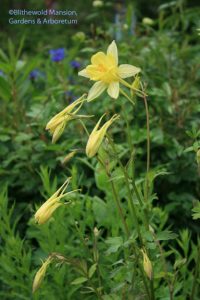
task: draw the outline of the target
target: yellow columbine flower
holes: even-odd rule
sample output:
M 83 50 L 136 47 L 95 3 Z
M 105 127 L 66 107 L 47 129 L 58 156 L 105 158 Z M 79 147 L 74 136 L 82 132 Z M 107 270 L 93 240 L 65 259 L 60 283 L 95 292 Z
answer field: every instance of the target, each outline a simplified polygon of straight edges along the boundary
M 151 261 L 150 260 L 146 252 L 147 251 L 142 250 L 141 251 L 143 255 L 143 267 L 146 274 L 151 281 L 152 277 L 152 273 L 153 274 Z
M 107 130 L 112 123 L 117 119 L 120 117 L 116 114 L 108 121 L 99 129 L 98 130 L 101 121 L 105 114 L 100 118 L 100 119 L 94 128 L 92 132 L 89 137 L 86 147 L 86 155 L 91 158 L 92 157 L 97 153 L 105 135 Z
M 69 177 L 64 183 L 48 200 L 39 208 L 35 214 L 35 219 L 38 224 L 43 224 L 48 221 L 48 220 L 52 215 L 55 210 L 60 206 L 64 204 L 59 200 L 68 195 L 72 193 L 76 191 L 75 190 L 67 193 L 64 193 L 69 183 L 70 179 Z
M 65 127 L 67 123 L 68 122 L 73 119 L 75 115 L 80 109 L 82 105 L 85 100 L 84 97 L 85 99 L 86 94 L 85 94 L 76 100 L 59 113 L 54 116 L 47 124 L 46 126 L 46 130 L 49 130 L 52 135 L 52 142 L 55 143 L 59 138 L 63 132 Z M 77 107 L 77 108 L 75 111 L 74 109 Z
M 90 101 L 96 98 L 106 89 L 109 95 L 113 98 L 118 98 L 119 92 L 119 83 L 121 79 L 127 78 L 135 75 L 140 72 L 140 68 L 127 64 L 123 64 L 118 67 L 118 53 L 117 46 L 114 40 L 109 46 L 106 54 L 102 52 L 99 52 L 92 56 L 91 61 L 91 65 L 88 65 L 86 68 L 79 72 L 79 75 L 89 78 L 90 80 L 97 81 L 90 90 L 88 95 L 87 100 Z
M 39 287 L 40 286 L 43 279 L 45 275 L 47 268 L 51 261 L 51 260 L 50 256 L 42 265 L 38 271 L 37 272 L 34 279 L 32 289 L 33 294 Z

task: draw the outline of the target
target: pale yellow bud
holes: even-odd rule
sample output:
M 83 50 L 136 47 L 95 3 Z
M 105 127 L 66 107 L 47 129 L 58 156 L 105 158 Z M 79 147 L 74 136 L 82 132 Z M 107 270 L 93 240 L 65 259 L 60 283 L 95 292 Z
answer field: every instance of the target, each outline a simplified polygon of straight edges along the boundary
M 99 236 L 99 231 L 97 227 L 95 227 L 93 231 L 96 238 L 97 237 Z
M 147 251 L 141 250 L 143 255 L 143 267 L 146 274 L 151 281 L 152 277 L 152 273 L 153 274 L 151 261 L 150 260 L 146 252 Z
M 63 166 L 64 165 L 74 157 L 77 152 L 75 149 L 74 151 L 73 151 L 65 156 L 62 162 Z
M 93 0 L 93 7 L 102 7 L 104 5 L 103 1 L 99 0 L 95 0 L 94 2 Z
M 67 195 L 68 195 L 74 192 L 75 191 L 67 192 L 69 193 L 64 193 L 69 183 L 70 179 L 69 177 L 62 186 L 45 202 L 37 211 L 34 216 L 37 223 L 41 225 L 42 224 L 46 223 L 52 215 L 55 210 L 60 206 L 63 205 L 60 201 L 60 199 L 61 199 Z
M 32 289 L 33 294 L 40 286 L 45 275 L 47 268 L 51 261 L 51 260 L 50 256 L 42 265 L 38 271 L 37 272 L 34 279 Z
M 100 118 L 100 119 L 94 128 L 92 132 L 89 137 L 86 147 L 86 155 L 90 158 L 96 155 L 103 140 L 107 130 L 115 120 L 119 118 L 119 116 L 115 114 L 112 118 L 108 121 L 99 129 L 98 130 L 101 121 L 105 114 Z
M 124 23 L 123 25 L 123 29 L 126 30 L 128 30 L 129 27 L 128 24 Z
M 85 40 L 86 36 L 84 32 L 77 32 L 77 33 L 73 35 L 72 39 L 76 42 L 83 42 Z
M 59 113 L 54 116 L 47 124 L 46 126 L 46 130 L 49 130 L 52 135 L 52 142 L 55 143 L 59 138 L 63 132 L 67 123 L 71 120 L 74 119 L 75 114 L 79 111 L 82 105 L 85 100 L 85 96 L 87 96 L 85 94 L 79 98 L 69 105 L 63 110 Z
M 138 76 L 136 76 L 131 86 L 132 87 L 131 92 L 132 98 L 134 96 L 139 89 L 140 87 L 140 77 Z
M 154 20 L 150 18 L 146 17 L 142 19 L 142 23 L 145 25 L 149 25 L 150 26 L 154 25 Z

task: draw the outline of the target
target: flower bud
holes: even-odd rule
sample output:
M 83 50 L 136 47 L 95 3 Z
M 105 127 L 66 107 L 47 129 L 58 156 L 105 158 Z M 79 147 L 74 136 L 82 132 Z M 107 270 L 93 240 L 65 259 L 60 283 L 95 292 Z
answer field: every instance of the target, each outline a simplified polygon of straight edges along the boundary
M 150 261 L 148 256 L 147 255 L 146 251 L 142 250 L 141 249 L 143 256 L 143 267 L 146 274 L 151 281 L 152 277 L 152 273 L 153 274 L 152 270 L 152 266 L 151 261 Z
M 100 118 L 100 119 L 94 128 L 92 132 L 89 137 L 86 147 L 86 155 L 90 158 L 96 155 L 103 140 L 107 130 L 112 123 L 117 119 L 120 117 L 116 114 L 108 121 L 99 129 L 98 130 L 101 121 L 105 114 Z
M 97 237 L 99 236 L 99 231 L 97 227 L 95 227 L 93 231 L 94 232 L 94 236 Z
M 47 124 L 46 126 L 46 130 L 49 130 L 52 135 L 52 142 L 55 143 L 59 138 L 62 134 L 64 130 L 67 123 L 74 118 L 75 114 L 79 111 L 85 99 L 84 99 L 86 95 L 84 94 L 83 96 L 76 100 L 59 113 L 54 116 Z M 76 110 L 73 109 L 77 108 L 76 109 Z
M 131 93 L 132 98 L 137 92 L 138 89 L 139 91 L 140 85 L 140 77 L 138 76 L 136 76 L 131 86 L 132 86 Z
M 150 18 L 146 17 L 142 19 L 142 23 L 145 25 L 149 25 L 150 26 L 154 25 L 154 20 Z
M 75 191 L 67 192 L 69 193 L 64 193 L 69 183 L 70 179 L 69 177 L 65 182 L 49 199 L 39 208 L 35 214 L 35 219 L 37 223 L 41 225 L 42 224 L 46 223 L 52 215 L 55 210 L 60 206 L 64 204 L 60 202 L 61 199 L 67 195 L 72 193 Z
M 32 289 L 33 294 L 40 286 L 45 275 L 47 268 L 51 261 L 51 260 L 50 256 L 42 265 L 38 271 L 37 272 L 34 279 Z
M 75 150 L 71 152 L 65 156 L 62 162 L 63 166 L 64 165 L 74 157 L 77 152 L 76 150 Z
M 95 0 L 94 2 L 93 0 L 93 7 L 102 7 L 104 5 L 103 1 L 99 0 Z
M 78 32 L 74 35 L 73 36 L 72 38 L 74 42 L 79 42 L 79 43 L 84 41 L 86 37 L 85 33 L 83 32 Z

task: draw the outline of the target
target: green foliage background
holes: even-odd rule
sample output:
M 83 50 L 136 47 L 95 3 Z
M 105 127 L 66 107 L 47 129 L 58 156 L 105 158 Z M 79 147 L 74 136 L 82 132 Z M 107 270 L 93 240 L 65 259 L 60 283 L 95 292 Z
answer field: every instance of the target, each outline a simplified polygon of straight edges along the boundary
M 63 29 L 63 26 L 48 26 L 44 28 L 32 27 L 19 25 L 9 27 L 6 15 L 9 8 L 24 7 L 23 1 L 4 1 L 1 12 L 2 28 L 1 32 L 0 69 L 3 73 L 0 77 L 0 184 L 1 188 L 0 205 L 0 299 L 95 299 L 94 295 L 83 294 L 79 285 L 70 285 L 77 276 L 69 266 L 51 267 L 40 291 L 33 296 L 31 291 L 33 277 L 41 262 L 50 252 L 60 252 L 74 258 L 87 259 L 87 252 L 82 248 L 79 232 L 74 224 L 78 220 L 80 233 L 89 240 L 89 246 L 92 247 L 92 233 L 95 226 L 102 229 L 103 233 L 99 251 L 102 255 L 102 261 L 106 290 L 111 291 L 107 299 L 118 299 L 122 283 L 128 281 L 127 274 L 134 264 L 126 265 L 120 264 L 120 254 L 126 246 L 123 241 L 116 238 L 120 231 L 120 225 L 116 223 L 116 214 L 104 172 L 96 162 L 85 158 L 84 149 L 87 139 L 81 126 L 72 122 L 66 129 L 59 143 L 51 145 L 51 138 L 44 128 L 49 119 L 82 93 L 88 91 L 88 86 L 71 65 L 71 61 L 78 60 L 83 68 L 88 64 L 90 56 L 101 49 L 105 50 L 110 42 L 118 36 L 119 60 L 124 63 L 132 63 L 142 69 L 142 79 L 147 85 L 149 100 L 152 156 L 151 161 L 153 186 L 155 194 L 153 214 L 152 218 L 158 226 L 158 232 L 165 232 L 159 239 L 163 241 L 169 262 L 169 267 L 173 272 L 174 264 L 180 263 L 181 267 L 175 291 L 175 299 L 186 300 L 191 289 L 193 270 L 197 253 L 197 235 L 199 231 L 199 223 L 191 218 L 191 211 L 200 196 L 199 177 L 194 144 L 198 148 L 200 116 L 199 88 L 200 78 L 200 45 L 198 33 L 200 8 L 197 2 L 175 1 L 171 2 L 151 1 L 144 7 L 143 1 L 130 1 L 119 8 L 112 1 L 99 8 L 94 8 L 91 1 L 78 2 L 74 4 L 69 1 L 57 1 L 58 7 L 78 10 L 78 25 Z M 85 108 L 85 114 L 94 114 L 98 119 L 105 111 L 122 112 L 131 124 L 131 137 L 136 153 L 136 172 L 138 176 L 138 185 L 143 179 L 145 170 L 146 144 L 145 115 L 142 101 L 137 99 L 134 117 L 128 104 L 111 100 L 106 94 Z M 34 222 L 33 215 L 37 207 L 61 185 L 66 177 L 73 175 L 72 188 L 81 188 L 85 198 L 81 195 L 72 202 L 72 207 L 59 209 L 49 223 L 39 228 Z M 127 136 L 124 121 L 120 120 L 113 132 L 119 152 L 123 160 L 127 160 L 127 145 L 123 142 Z M 66 57 L 60 64 L 50 61 L 49 50 L 62 47 L 66 48 Z M 61 164 L 63 159 L 72 149 L 80 148 L 81 143 L 80 155 L 65 165 Z M 156 299 L 168 299 L 166 286 L 158 283 Z M 118 179 L 118 192 L 122 201 L 126 198 L 123 182 Z M 114 25 L 116 10 L 124 9 L 121 24 Z M 169 229 L 177 234 L 177 238 L 168 248 Z M 142 22 L 143 17 L 153 17 L 154 25 L 147 25 Z M 34 79 L 30 79 L 30 71 L 39 70 L 39 76 Z M 35 1 L 26 1 L 26 7 L 33 8 Z M 81 40 L 76 34 L 82 30 L 86 36 Z M 95 121 L 90 120 L 87 124 L 91 132 Z M 119 266 L 114 272 L 111 266 L 116 260 Z M 187 261 L 182 267 L 181 262 L 187 257 Z M 155 268 L 161 276 L 158 263 Z M 40 2 L 39 9 L 44 7 L 44 3 Z M 139 282 L 136 289 L 141 290 Z M 132 20 L 136 18 L 136 26 Z M 121 175 L 119 170 L 116 177 Z

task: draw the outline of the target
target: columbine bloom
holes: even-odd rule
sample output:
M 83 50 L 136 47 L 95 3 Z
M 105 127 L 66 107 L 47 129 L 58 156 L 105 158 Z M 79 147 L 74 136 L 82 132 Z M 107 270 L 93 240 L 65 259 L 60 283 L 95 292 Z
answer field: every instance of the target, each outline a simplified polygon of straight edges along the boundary
M 49 130 L 52 135 L 52 142 L 55 143 L 59 138 L 63 132 L 65 127 L 67 123 L 68 122 L 73 119 L 75 115 L 80 109 L 82 105 L 85 100 L 85 93 L 84 95 L 76 100 L 59 113 L 54 116 L 47 124 L 46 126 L 46 130 Z M 73 109 L 77 108 L 76 109 L 76 110 Z
M 45 275 L 47 268 L 51 261 L 51 260 L 50 256 L 42 265 L 38 271 L 37 272 L 34 279 L 32 289 L 33 294 L 39 287 L 40 286 L 43 279 Z
M 89 78 L 91 80 L 96 82 L 92 87 L 89 92 L 87 100 L 90 101 L 98 97 L 103 91 L 107 89 L 108 94 L 113 98 L 118 98 L 119 92 L 119 83 L 121 79 L 127 78 L 135 75 L 140 72 L 140 68 L 127 64 L 123 64 L 118 67 L 118 53 L 117 46 L 114 40 L 109 46 L 106 54 L 102 52 L 99 52 L 92 56 L 91 61 L 91 65 L 88 65 L 86 68 L 79 72 L 79 75 Z
M 51 55 L 51 60 L 55 62 L 58 62 L 64 59 L 65 55 L 65 49 L 63 48 L 60 48 L 56 49 L 52 49 L 49 51 L 50 57 Z
M 101 121 L 105 114 L 100 118 L 100 119 L 94 128 L 92 132 L 89 137 L 86 147 L 86 155 L 91 158 L 91 157 L 95 156 L 98 151 L 101 144 L 103 140 L 107 130 L 112 123 L 117 119 L 120 117 L 116 114 L 108 121 L 99 129 L 98 130 Z
M 147 251 L 142 250 L 141 251 L 143 255 L 143 267 L 146 274 L 151 281 L 152 277 L 152 273 L 153 274 L 151 261 L 150 260 L 146 252 Z
M 64 183 L 48 200 L 39 208 L 35 214 L 35 219 L 38 224 L 43 224 L 48 221 L 48 220 L 52 215 L 55 210 L 64 203 L 60 202 L 60 200 L 67 195 L 71 194 L 71 193 L 75 192 L 75 190 L 70 192 L 64 193 L 69 183 L 70 179 L 67 179 Z

